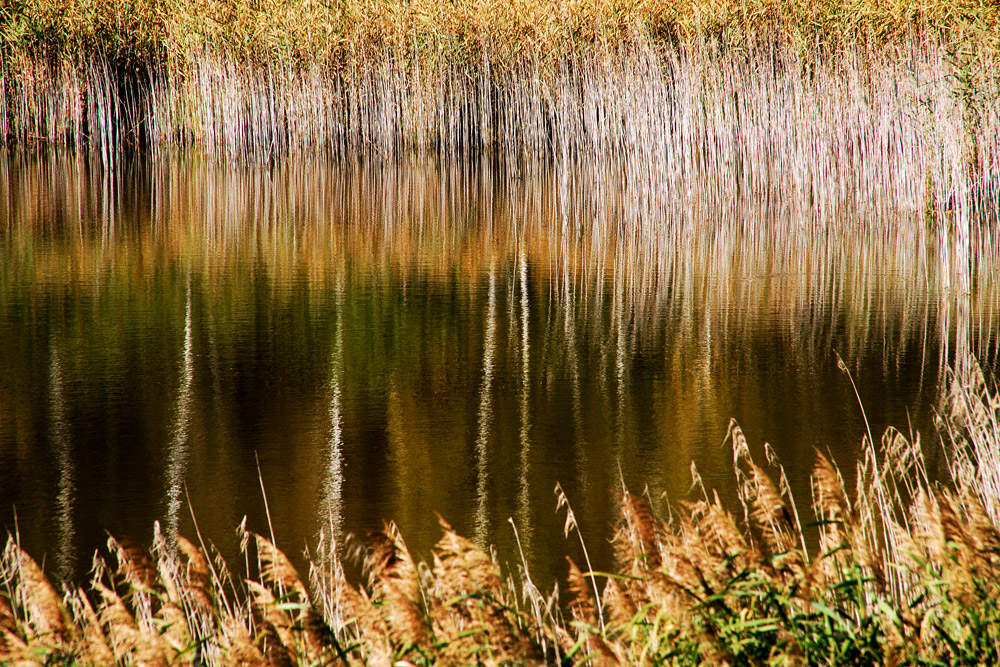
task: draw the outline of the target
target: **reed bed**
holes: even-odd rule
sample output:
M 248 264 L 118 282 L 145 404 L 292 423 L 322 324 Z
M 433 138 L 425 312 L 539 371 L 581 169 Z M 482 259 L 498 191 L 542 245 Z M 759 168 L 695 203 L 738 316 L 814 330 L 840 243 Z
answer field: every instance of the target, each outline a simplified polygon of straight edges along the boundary
M 724 210 L 733 224 L 774 226 L 776 218 L 793 219 L 817 235 L 837 233 L 835 220 L 868 217 L 863 232 L 881 239 L 907 237 L 938 249 L 938 261 L 958 293 L 992 281 L 1000 255 L 997 215 L 1000 210 L 1000 94 L 991 88 L 1000 77 L 992 60 L 978 61 L 977 84 L 969 83 L 942 45 L 910 41 L 891 53 L 849 50 L 821 58 L 782 50 L 746 52 L 688 45 L 667 51 L 640 34 L 629 41 L 565 59 L 554 72 L 534 60 L 507 71 L 484 62 L 477 70 L 443 61 L 418 67 L 387 54 L 334 73 L 320 65 L 252 64 L 228 54 L 200 51 L 180 73 L 156 66 L 141 76 L 121 77 L 103 56 L 57 61 L 22 55 L 5 59 L 6 140 L 19 145 L 84 144 L 110 166 L 125 145 L 141 143 L 157 151 L 196 146 L 215 156 L 266 163 L 284 156 L 308 154 L 340 159 L 396 160 L 412 152 L 465 159 L 486 154 L 497 162 L 498 176 L 515 179 L 533 176 L 536 159 L 553 159 L 564 170 L 554 185 L 582 197 L 605 224 L 595 227 L 602 236 L 640 244 L 658 236 L 672 242 L 692 231 L 713 231 L 715 220 L 706 227 L 704 211 Z M 588 171 L 583 183 L 574 183 L 574 174 Z
M 883 239 L 905 234 L 940 248 L 939 260 L 959 294 L 994 279 L 1000 247 L 997 231 L 1000 206 L 1000 14 L 993 5 L 963 2 L 879 3 L 861 7 L 830 3 L 655 1 L 628 4 L 520 0 L 516 2 L 238 3 L 149 0 L 120 7 L 112 3 L 17 3 L 1 11 L 5 30 L 0 33 L 0 139 L 12 145 L 85 145 L 110 165 L 124 146 L 140 145 L 156 152 L 195 147 L 217 157 L 265 163 L 289 154 L 385 160 L 412 153 L 449 157 L 493 156 L 507 178 L 522 178 L 538 157 L 567 167 L 559 187 L 570 188 L 571 163 L 613 175 L 618 192 L 595 177 L 583 193 L 597 209 L 614 209 L 601 233 L 637 238 L 705 225 L 698 211 L 730 204 L 732 218 L 771 226 L 773 214 L 792 216 L 821 235 L 843 213 L 879 218 L 864 228 Z
M 505 154 L 626 160 L 629 177 L 652 176 L 653 190 L 674 184 L 661 178 L 727 171 L 726 190 L 798 190 L 833 201 L 859 189 L 857 201 L 871 201 L 873 187 L 895 195 L 887 201 L 923 208 L 926 183 L 940 190 L 930 205 L 961 201 L 965 187 L 975 191 L 975 202 L 996 194 L 997 61 L 1000 14 L 992 5 L 962 2 L 878 3 L 864 9 L 836 3 L 720 2 L 571 3 L 548 0 L 479 3 L 397 2 L 329 5 L 295 1 L 270 4 L 149 0 L 124 7 L 78 2 L 16 3 L 4 10 L 0 46 L 4 141 L 91 144 L 101 150 L 131 142 L 158 147 L 196 144 L 215 154 L 263 159 L 301 149 L 340 154 L 374 153 L 383 156 L 415 148 L 451 154 L 497 150 Z
M 997 562 L 1000 539 L 995 453 L 1000 445 L 1000 398 L 973 364 L 969 373 L 952 375 L 951 389 L 942 399 L 941 429 L 951 460 L 951 480 L 942 485 L 929 482 L 920 443 L 890 428 L 877 444 L 866 436 L 853 494 L 830 459 L 818 452 L 812 478 L 812 516 L 793 499 L 782 468 L 769 455 L 765 468 L 754 462 L 739 426 L 729 427 L 739 505 L 725 508 L 716 493 L 707 493 L 694 471 L 695 498 L 655 513 L 649 498 L 624 492 L 614 539 L 618 567 L 611 573 L 583 571 L 570 559 L 564 592 L 540 593 L 523 567 L 506 577 L 497 560 L 441 522 L 442 536 L 429 563 L 416 563 L 394 526 L 355 540 L 350 550 L 328 540 L 321 542 L 305 578 L 271 539 L 240 526 L 247 571 L 237 576 L 204 542 L 156 531 L 150 552 L 129 541 L 109 538 L 107 551 L 96 556 L 89 588 L 49 580 L 39 565 L 10 536 L 0 563 L 0 660 L 8 664 L 270 665 L 309 664 L 990 664 L 1000 659 Z M 363 561 L 366 580 L 361 586 L 347 580 L 341 556 L 347 550 Z M 569 501 L 557 488 L 568 534 L 577 529 Z

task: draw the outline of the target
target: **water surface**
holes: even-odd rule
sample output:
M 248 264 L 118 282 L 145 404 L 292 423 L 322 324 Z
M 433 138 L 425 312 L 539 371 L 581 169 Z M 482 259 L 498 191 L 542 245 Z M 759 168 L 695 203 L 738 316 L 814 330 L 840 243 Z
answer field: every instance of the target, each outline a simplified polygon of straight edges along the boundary
M 343 164 L 301 159 L 264 166 L 230 165 L 189 157 L 131 158 L 110 172 L 78 155 L 5 156 L 0 173 L 0 521 L 56 576 L 82 579 L 107 531 L 149 541 L 154 521 L 189 535 L 198 527 L 235 564 L 240 562 L 236 525 L 270 531 L 261 483 L 278 543 L 297 558 L 326 529 L 340 539 L 396 521 L 412 549 L 424 556 L 439 536 L 436 513 L 482 544 L 496 544 L 505 563 L 518 563 L 514 526 L 539 581 L 561 577 L 576 542 L 564 538 L 553 491 L 557 481 L 567 493 L 597 568 L 610 567 L 610 534 L 622 485 L 646 493 L 658 505 L 690 497 L 693 465 L 709 488 L 733 501 L 732 453 L 725 440 L 732 418 L 742 427 L 760 461 L 768 441 L 786 466 L 797 501 L 806 506 L 815 448 L 831 454 L 849 477 L 868 427 L 878 436 L 888 426 L 923 435 L 932 470 L 943 465 L 932 422 L 945 366 L 958 350 L 974 349 L 988 369 L 996 366 L 995 298 L 983 284 L 960 305 L 936 265 L 932 234 L 911 216 L 877 220 L 860 211 L 813 213 L 783 209 L 779 202 L 723 201 L 696 207 L 678 194 L 678 211 L 645 212 L 609 174 L 545 164 L 512 172 L 490 162 L 443 163 L 432 160 Z

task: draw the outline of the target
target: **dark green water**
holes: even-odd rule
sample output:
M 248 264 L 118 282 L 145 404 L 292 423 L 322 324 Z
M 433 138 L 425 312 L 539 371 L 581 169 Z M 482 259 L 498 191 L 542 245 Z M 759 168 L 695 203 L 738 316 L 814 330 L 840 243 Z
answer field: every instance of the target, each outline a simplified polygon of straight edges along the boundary
M 629 202 L 586 202 L 589 175 L 542 166 L 516 179 L 485 164 L 336 165 L 304 161 L 265 167 L 227 166 L 190 158 L 130 159 L 112 174 L 71 156 L 18 156 L 0 162 L 0 521 L 57 577 L 83 578 L 107 531 L 149 541 L 154 521 L 192 535 L 192 511 L 203 535 L 238 565 L 237 523 L 267 533 L 263 483 L 277 542 L 296 557 L 330 527 L 340 539 L 396 521 L 412 549 L 423 556 L 439 536 L 435 511 L 468 536 L 497 545 L 504 562 L 516 563 L 513 522 L 538 580 L 561 577 L 576 539 L 565 540 L 553 490 L 558 481 L 566 491 L 597 568 L 607 568 L 618 494 L 623 484 L 660 502 L 688 497 L 692 465 L 725 500 L 734 498 L 731 451 L 725 439 L 731 418 L 740 424 L 760 460 L 769 441 L 788 470 L 797 502 L 807 507 L 814 448 L 830 452 L 849 478 L 867 426 L 849 377 L 837 368 L 837 353 L 847 362 L 875 437 L 888 426 L 922 434 L 932 469 L 943 465 L 932 422 L 944 361 L 964 344 L 995 369 L 997 330 L 988 296 L 974 295 L 972 324 L 956 320 L 923 241 L 864 218 L 824 221 L 823 229 L 777 216 L 771 225 L 743 224 L 747 203 L 655 224 L 624 227 L 614 220 Z

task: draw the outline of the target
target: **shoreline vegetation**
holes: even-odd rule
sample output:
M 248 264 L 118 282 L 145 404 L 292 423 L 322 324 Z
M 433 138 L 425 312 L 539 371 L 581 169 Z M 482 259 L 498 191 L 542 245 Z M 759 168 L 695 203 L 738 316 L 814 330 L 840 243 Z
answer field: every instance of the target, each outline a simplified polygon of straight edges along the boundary
M 801 3 L 784 1 L 578 2 L 543 0 L 424 2 L 224 2 L 220 0 L 144 0 L 135 3 L 19 0 L 0 8 L 0 140 L 12 147 L 82 146 L 110 166 L 123 148 L 136 147 L 157 153 L 192 149 L 222 159 L 270 163 L 283 156 L 316 154 L 339 158 L 397 159 L 408 152 L 456 158 L 491 156 L 514 178 L 523 176 L 526 161 L 541 159 L 614 171 L 626 185 L 620 194 L 595 190 L 599 206 L 620 196 L 626 214 L 608 224 L 645 239 L 668 230 L 679 195 L 687 212 L 707 201 L 788 210 L 821 233 L 830 233 L 841 217 L 870 218 L 873 234 L 894 235 L 905 217 L 909 232 L 938 247 L 942 265 L 959 294 L 975 290 L 1000 256 L 1000 7 L 979 2 Z
M 347 154 L 370 151 L 385 155 L 411 148 L 454 154 L 495 150 L 504 155 L 618 157 L 654 138 L 659 145 L 687 139 L 693 162 L 702 162 L 727 139 L 752 143 L 756 124 L 774 125 L 775 138 L 786 145 L 810 139 L 809 115 L 846 101 L 867 106 L 873 122 L 886 103 L 896 112 L 882 132 L 883 153 L 896 145 L 905 153 L 905 125 L 931 123 L 939 141 L 958 142 L 969 173 L 995 168 L 996 109 L 1000 95 L 1000 7 L 966 0 L 875 3 L 704 0 L 619 2 L 543 0 L 485 1 L 310 1 L 143 0 L 134 3 L 15 0 L 0 11 L 0 135 L 10 144 L 88 144 L 104 152 L 123 145 L 196 145 L 220 154 L 267 159 L 300 148 Z M 923 107 L 931 107 L 929 117 L 909 119 Z
M 883 241 L 903 233 L 936 250 L 947 304 L 966 325 L 971 294 L 994 284 L 1000 251 L 1000 4 L 971 2 L 807 3 L 759 1 L 605 2 L 533 0 L 440 2 L 147 0 L 132 3 L 76 0 L 15 0 L 0 7 L 0 141 L 14 150 L 68 146 L 92 152 L 106 168 L 133 146 L 156 153 L 189 148 L 223 159 L 264 162 L 302 153 L 389 159 L 411 152 L 457 157 L 492 154 L 515 176 L 526 158 L 585 163 L 616 171 L 623 191 L 593 190 L 593 206 L 621 211 L 600 220 L 610 237 L 664 244 L 690 242 L 701 207 L 730 206 L 736 223 L 714 234 L 768 229 L 769 217 L 742 219 L 740 205 L 781 212 L 824 239 L 852 225 Z M 272 540 L 246 531 L 247 573 L 232 572 L 202 543 L 158 532 L 151 551 L 117 540 L 96 560 L 92 589 L 52 583 L 11 537 L 0 564 L 0 663 L 7 664 L 523 664 L 990 664 L 1000 661 L 1000 458 L 1000 399 L 973 361 L 957 356 L 958 369 L 942 399 L 941 436 L 951 475 L 943 487 L 929 481 L 919 443 L 893 430 L 863 443 L 855 491 L 847 490 L 836 467 L 819 453 L 813 475 L 813 522 L 801 497 L 793 503 L 781 468 L 766 472 L 751 461 L 739 427 L 730 429 L 742 514 L 731 515 L 711 492 L 657 516 L 645 499 L 625 493 L 615 541 L 619 564 L 615 573 L 589 573 L 571 562 L 564 599 L 539 592 L 524 569 L 507 577 L 491 557 L 445 526 L 431 564 L 417 565 L 393 526 L 359 543 L 369 582 L 360 588 L 347 582 L 337 548 L 321 545 L 308 575 L 297 574 Z M 572 535 L 572 509 L 559 502 Z
M 1000 546 L 1000 397 L 973 363 L 967 373 L 954 373 L 941 401 L 940 437 L 948 454 L 950 478 L 943 486 L 928 480 L 920 443 L 890 428 L 877 444 L 865 437 L 854 492 L 847 489 L 836 466 L 818 452 L 812 478 L 812 513 L 792 499 L 782 468 L 773 460 L 758 468 L 738 425 L 730 425 L 734 474 L 742 507 L 730 513 L 694 473 L 693 501 L 678 503 L 657 515 L 646 498 L 624 492 L 614 543 L 618 563 L 613 573 L 587 572 L 570 560 L 564 594 L 539 592 L 523 565 L 506 578 L 496 560 L 442 523 L 443 534 L 429 564 L 416 564 L 393 525 L 357 541 L 352 552 L 365 563 L 366 585 L 348 583 L 338 549 L 324 542 L 312 556 L 309 577 L 301 576 L 271 540 L 242 527 L 247 574 L 233 573 L 204 543 L 156 531 L 152 550 L 111 538 L 106 555 L 97 555 L 90 591 L 64 583 L 59 590 L 11 537 L 0 562 L 0 662 L 7 664 L 267 665 L 368 664 L 734 664 L 815 665 L 992 664 L 1000 659 L 1000 579 L 996 576 Z M 566 537 L 577 538 L 572 506 L 557 487 L 558 511 L 566 513 Z

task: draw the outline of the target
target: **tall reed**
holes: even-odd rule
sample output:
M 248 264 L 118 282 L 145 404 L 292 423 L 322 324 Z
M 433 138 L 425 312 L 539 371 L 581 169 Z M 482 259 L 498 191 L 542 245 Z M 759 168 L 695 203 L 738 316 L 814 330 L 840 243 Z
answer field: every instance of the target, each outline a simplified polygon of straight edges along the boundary
M 128 143 L 199 145 L 216 154 L 264 159 L 301 149 L 340 154 L 395 154 L 410 148 L 456 154 L 495 149 L 506 155 L 544 155 L 620 161 L 630 177 L 649 181 L 651 196 L 700 173 L 729 173 L 717 186 L 728 195 L 757 191 L 798 195 L 801 203 L 824 212 L 841 201 L 957 212 L 961 227 L 964 207 L 983 213 L 996 210 L 997 63 L 999 14 L 992 6 L 951 2 L 874 5 L 864 12 L 831 2 L 805 8 L 793 3 L 637 3 L 631 6 L 527 0 L 512 3 L 360 2 L 334 6 L 294 1 L 281 4 L 147 0 L 124 7 L 69 3 L 18 3 L 4 11 L 8 29 L 0 35 L 0 74 L 3 78 L 5 141 L 94 144 L 101 150 Z
M 1000 127 L 997 59 L 987 53 L 961 64 L 940 41 L 909 39 L 890 52 L 849 45 L 835 53 L 821 55 L 784 48 L 725 49 L 698 41 L 667 47 L 646 33 L 634 32 L 615 41 L 550 59 L 530 58 L 502 68 L 486 53 L 476 62 L 454 62 L 444 52 L 415 59 L 386 49 L 376 56 L 351 58 L 335 70 L 319 62 L 259 61 L 204 47 L 190 53 L 180 65 L 140 61 L 139 73 L 121 74 L 120 66 L 100 54 L 53 57 L 15 50 L 3 56 L 4 139 L 17 145 L 85 145 L 109 165 L 123 146 L 139 143 L 157 152 L 194 145 L 215 156 L 266 162 L 289 154 L 394 159 L 411 152 L 456 157 L 495 155 L 508 175 L 518 179 L 540 155 L 568 169 L 558 187 L 571 188 L 570 164 L 612 175 L 625 186 L 621 192 L 601 184 L 580 193 L 597 207 L 618 209 L 603 231 L 648 238 L 702 225 L 700 210 L 726 208 L 745 225 L 772 225 L 774 215 L 794 217 L 820 235 L 830 233 L 833 218 L 872 216 L 883 223 L 864 227 L 874 237 L 910 236 L 939 249 L 938 259 L 959 294 L 991 281 L 1000 251 L 1000 154 L 995 140 Z

